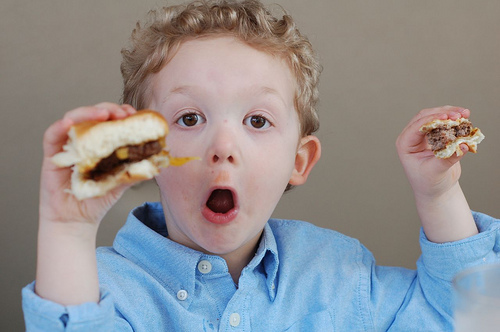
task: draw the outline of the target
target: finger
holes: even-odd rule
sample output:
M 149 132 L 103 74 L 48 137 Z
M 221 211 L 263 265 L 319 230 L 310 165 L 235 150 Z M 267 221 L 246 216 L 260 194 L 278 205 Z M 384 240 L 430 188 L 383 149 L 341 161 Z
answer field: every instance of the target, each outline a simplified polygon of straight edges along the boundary
M 438 162 L 439 168 L 435 170 L 438 172 L 444 172 L 452 168 L 452 166 L 460 162 L 461 160 L 469 150 L 467 145 L 465 144 L 461 144 L 460 146 L 461 154 L 460 152 L 458 156 L 456 152 L 451 156 L 449 158 L 443 159 L 435 158 Z
M 75 124 L 88 121 L 106 121 L 109 117 L 109 111 L 106 109 L 93 106 L 85 106 L 87 107 L 82 107 L 71 110 L 66 113 L 63 118 L 66 119 L 70 119 Z
M 81 107 L 70 111 L 65 114 L 64 118 L 70 119 L 75 123 L 79 123 L 87 121 L 102 121 L 120 119 L 127 117 L 136 112 L 131 106 L 118 105 L 113 103 L 101 103 L 93 106 Z
M 429 109 L 425 109 L 419 112 L 409 123 L 407 127 L 417 122 L 422 124 L 421 125 L 434 120 L 445 120 L 447 119 L 456 120 L 462 117 L 467 119 L 470 115 L 470 110 L 464 108 L 452 106 L 445 106 L 441 107 L 433 108 Z M 427 119 L 427 122 L 422 123 L 423 118 Z
M 460 118 L 468 118 L 470 115 L 470 110 L 468 109 L 460 109 L 457 111 L 453 111 L 449 113 L 448 114 L 448 119 L 454 120 L 458 120 Z
M 461 117 L 465 118 L 469 118 L 470 117 L 470 113 L 471 113 L 469 109 L 465 108 L 465 109 L 460 110 L 462 111 L 458 111 L 461 113 Z
M 431 114 L 424 116 L 420 117 L 409 123 L 403 130 L 398 138 L 398 144 L 403 147 L 409 147 L 413 153 L 415 149 L 419 150 L 423 150 L 427 147 L 427 143 L 425 139 L 426 134 L 420 131 L 420 128 L 425 124 L 433 120 L 438 119 L 445 119 L 449 116 L 445 114 L 437 115 L 439 114 Z
M 68 138 L 67 133 L 73 124 L 73 120 L 64 118 L 57 121 L 48 128 L 44 134 L 43 141 L 44 156 L 51 157 L 62 149 L 62 147 L 66 142 Z
M 462 117 L 468 117 L 470 113 L 468 109 L 461 107 L 446 105 L 448 106 L 443 106 L 439 107 L 424 109 L 420 111 L 414 119 L 416 121 L 423 117 L 426 117 L 433 114 L 438 115 L 445 114 L 454 116 L 459 115 Z
M 469 148 L 467 144 L 463 144 L 463 143 L 459 145 L 460 151 L 459 153 L 455 153 L 450 157 L 447 160 L 452 164 L 454 164 L 462 159 L 469 150 Z
M 108 111 L 109 119 L 113 120 L 120 119 L 127 117 L 134 113 L 135 113 L 135 109 L 133 109 L 133 107 L 129 105 L 119 105 L 114 103 L 104 102 L 96 105 L 95 106 L 96 108 L 103 109 Z
M 122 107 L 129 115 L 131 115 L 137 112 L 135 108 L 128 104 L 123 104 Z

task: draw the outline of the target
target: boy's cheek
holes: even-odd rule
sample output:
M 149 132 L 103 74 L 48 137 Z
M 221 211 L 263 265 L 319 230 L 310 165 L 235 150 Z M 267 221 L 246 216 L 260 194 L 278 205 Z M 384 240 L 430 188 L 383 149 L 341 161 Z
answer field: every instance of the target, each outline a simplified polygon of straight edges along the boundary
M 169 168 L 164 168 L 156 178 L 156 181 L 161 190 L 167 190 L 170 188 L 175 188 L 176 186 L 180 186 L 182 177 L 182 175 L 178 173 L 178 170 L 173 169 L 176 168 L 180 168 L 178 167 L 167 167 Z
M 202 152 L 207 149 L 207 139 L 200 130 L 188 129 L 181 129 L 177 127 L 178 125 L 169 123 L 169 133 L 166 138 L 167 148 L 173 156 L 178 157 L 187 156 L 191 156 L 202 157 Z

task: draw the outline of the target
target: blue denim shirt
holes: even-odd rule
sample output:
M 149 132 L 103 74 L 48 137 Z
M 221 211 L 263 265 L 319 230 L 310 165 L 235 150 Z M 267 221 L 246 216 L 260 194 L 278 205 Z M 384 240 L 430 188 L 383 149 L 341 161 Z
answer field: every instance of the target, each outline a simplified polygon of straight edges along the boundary
M 38 297 L 33 291 L 33 283 L 23 289 L 23 306 L 27 331 L 298 331 L 444 331 L 452 329 L 452 311 L 451 280 L 457 272 L 470 266 L 499 260 L 497 253 L 500 247 L 500 221 L 483 214 L 473 213 L 481 233 L 473 237 L 452 243 L 438 244 L 429 242 L 421 231 L 420 240 L 422 251 L 416 271 L 402 268 L 377 266 L 371 253 L 356 240 L 334 231 L 320 228 L 306 222 L 290 220 L 270 220 L 266 226 L 255 256 L 242 272 L 238 285 L 234 283 L 222 258 L 201 253 L 168 240 L 161 204 L 147 203 L 132 211 L 124 227 L 119 231 L 112 247 L 98 248 L 97 253 L 101 294 L 100 302 L 65 307 Z

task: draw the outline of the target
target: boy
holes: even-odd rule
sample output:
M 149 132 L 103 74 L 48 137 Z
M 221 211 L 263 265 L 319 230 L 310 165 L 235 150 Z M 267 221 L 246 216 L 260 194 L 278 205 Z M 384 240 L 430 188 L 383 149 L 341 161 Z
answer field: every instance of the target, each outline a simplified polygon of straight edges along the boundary
M 49 331 L 322 331 L 451 330 L 451 277 L 470 265 L 497 260 L 494 250 L 499 220 L 470 211 L 458 183 L 460 157 L 441 160 L 434 158 L 418 128 L 431 119 L 469 117 L 469 110 L 452 106 L 422 110 L 401 133 L 396 146 L 414 192 L 423 228 L 421 238 L 422 254 L 417 271 L 376 266 L 372 255 L 354 239 L 298 221 L 268 220 L 286 188 L 304 183 L 321 154 L 320 142 L 312 135 L 319 126 L 315 111 L 319 66 L 308 41 L 297 31 L 289 15 L 276 20 L 257 1 L 229 2 L 216 0 L 169 8 L 153 16 L 151 22 L 133 32 L 131 49 L 123 51 L 124 105 L 106 103 L 72 110 L 45 132 L 42 169 L 39 238 L 36 282 L 23 289 L 23 306 L 28 330 Z M 95 239 L 100 220 L 128 187 L 123 186 L 102 197 L 79 202 L 66 193 L 71 170 L 56 168 L 49 159 L 62 148 L 70 125 L 84 121 L 125 118 L 142 107 L 159 111 L 171 125 L 167 143 L 173 156 L 200 156 L 201 161 L 164 169 L 156 179 L 160 192 L 160 203 L 148 203 L 133 210 L 111 248 L 99 248 L 95 256 Z

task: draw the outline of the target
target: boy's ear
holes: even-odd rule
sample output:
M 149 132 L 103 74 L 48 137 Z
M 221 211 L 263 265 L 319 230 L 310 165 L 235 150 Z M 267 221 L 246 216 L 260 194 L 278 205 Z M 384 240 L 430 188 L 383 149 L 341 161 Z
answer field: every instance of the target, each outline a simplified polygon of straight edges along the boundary
M 316 136 L 310 135 L 302 138 L 299 144 L 298 150 L 296 156 L 295 163 L 295 167 L 292 173 L 289 183 L 290 184 L 295 186 L 304 184 L 306 181 L 309 174 L 317 162 L 320 158 L 321 154 L 321 145 L 319 140 Z

